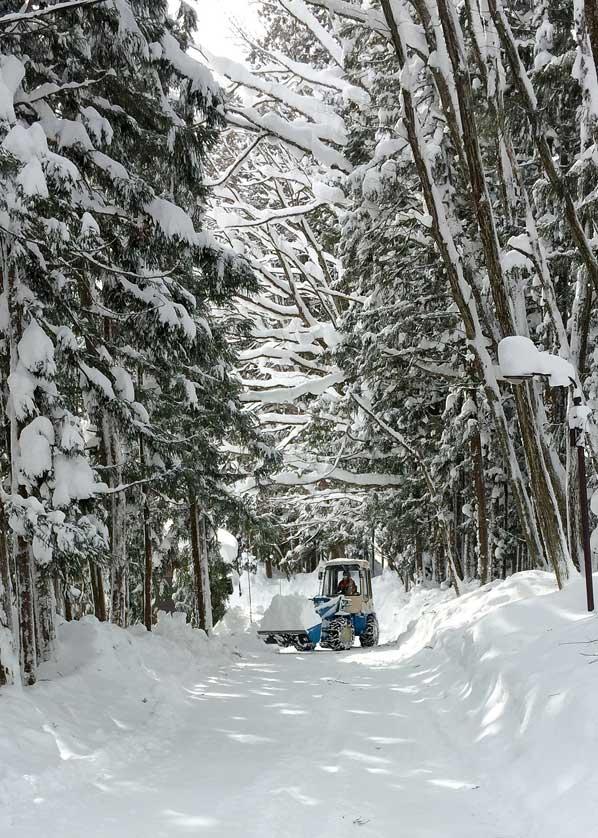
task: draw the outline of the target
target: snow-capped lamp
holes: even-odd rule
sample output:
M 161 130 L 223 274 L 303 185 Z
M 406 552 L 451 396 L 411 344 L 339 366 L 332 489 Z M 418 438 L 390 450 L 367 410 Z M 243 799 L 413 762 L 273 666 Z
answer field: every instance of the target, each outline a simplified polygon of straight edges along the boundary
M 591 411 L 587 405 L 583 405 L 581 391 L 577 386 L 577 377 L 575 369 L 571 363 L 560 356 L 539 350 L 529 338 L 521 336 L 507 336 L 498 343 L 498 360 L 502 378 L 512 384 L 518 384 L 538 378 L 545 379 L 549 387 L 572 387 L 573 391 L 571 396 L 567 419 L 571 448 L 577 449 L 581 530 L 584 558 L 584 572 L 586 584 L 587 606 L 589 612 L 594 611 L 594 601 L 587 493 L 587 482 L 585 462 L 585 430 Z
M 498 359 L 502 377 L 512 383 L 520 383 L 537 377 L 548 379 L 549 386 L 554 387 L 560 386 L 567 387 L 576 382 L 576 374 L 573 365 L 562 357 L 538 349 L 530 339 L 522 336 L 507 336 L 500 341 L 498 347 Z

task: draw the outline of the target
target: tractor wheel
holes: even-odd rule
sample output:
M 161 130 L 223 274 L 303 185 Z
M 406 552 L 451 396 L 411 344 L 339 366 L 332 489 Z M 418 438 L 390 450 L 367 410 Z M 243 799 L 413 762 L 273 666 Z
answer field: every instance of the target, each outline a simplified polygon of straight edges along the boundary
M 306 640 L 298 639 L 294 645 L 296 650 L 300 652 L 310 652 L 315 650 L 317 644 L 311 643 L 308 639 Z
M 330 621 L 327 631 L 326 646 L 335 651 L 347 650 L 353 647 L 355 636 L 353 622 L 342 617 L 337 617 Z
M 368 615 L 366 623 L 366 628 L 359 638 L 362 647 L 372 647 L 378 645 L 379 635 L 379 627 L 377 619 L 374 615 Z

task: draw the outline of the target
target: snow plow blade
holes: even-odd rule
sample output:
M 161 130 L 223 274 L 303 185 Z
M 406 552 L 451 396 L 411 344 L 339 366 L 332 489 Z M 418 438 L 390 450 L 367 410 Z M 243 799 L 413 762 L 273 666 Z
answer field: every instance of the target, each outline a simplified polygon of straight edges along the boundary
M 263 639 L 266 644 L 275 644 L 282 648 L 294 646 L 298 651 L 312 651 L 320 640 L 321 630 L 321 623 L 309 629 L 289 630 L 258 630 L 257 634 Z

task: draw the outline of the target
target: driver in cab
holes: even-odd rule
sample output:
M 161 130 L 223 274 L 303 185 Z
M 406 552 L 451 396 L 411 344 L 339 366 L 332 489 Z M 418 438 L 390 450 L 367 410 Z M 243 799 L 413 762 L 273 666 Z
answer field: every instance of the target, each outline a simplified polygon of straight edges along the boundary
M 357 594 L 357 587 L 348 570 L 343 571 L 343 576 L 338 585 L 337 588 L 338 593 L 347 596 L 353 596 Z

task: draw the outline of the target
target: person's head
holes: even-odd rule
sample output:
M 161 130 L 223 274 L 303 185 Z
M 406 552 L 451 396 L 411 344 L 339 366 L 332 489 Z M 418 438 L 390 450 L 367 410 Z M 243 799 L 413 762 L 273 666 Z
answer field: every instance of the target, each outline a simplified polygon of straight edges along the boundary
M 351 577 L 351 575 L 349 571 L 348 570 L 344 570 L 343 573 L 343 578 L 346 579 L 350 579 Z

